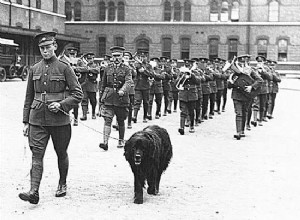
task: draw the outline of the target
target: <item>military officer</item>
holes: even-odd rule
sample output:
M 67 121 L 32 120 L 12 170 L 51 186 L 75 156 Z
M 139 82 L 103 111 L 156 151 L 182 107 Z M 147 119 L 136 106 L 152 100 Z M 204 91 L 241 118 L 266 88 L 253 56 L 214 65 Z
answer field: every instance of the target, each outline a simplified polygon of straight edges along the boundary
M 62 55 L 63 56 L 58 57 L 58 59 L 67 63 L 72 67 L 75 72 L 76 75 L 80 83 L 79 77 L 80 78 L 81 78 L 81 74 L 79 74 L 75 71 L 77 63 L 77 58 L 76 58 L 78 53 L 78 49 L 74 47 L 67 47 Z M 73 112 L 74 116 L 74 119 L 73 126 L 78 126 L 78 112 L 79 106 L 77 105 L 78 106 L 74 106 Z
M 189 131 L 190 133 L 194 133 L 195 132 L 194 127 L 194 113 L 196 105 L 196 102 L 198 98 L 198 93 L 197 84 L 201 83 L 200 82 L 200 79 L 195 72 L 191 70 L 192 65 L 193 61 L 189 60 L 184 60 L 185 64 L 180 70 L 180 74 L 176 82 L 177 85 L 181 85 L 182 89 L 183 90 L 179 90 L 179 94 L 180 114 L 180 127 L 178 131 L 181 135 L 185 135 L 184 134 L 185 121 L 189 115 L 190 123 L 190 127 Z
M 90 103 L 92 107 L 92 119 L 96 119 L 95 109 L 97 104 L 96 95 L 98 89 L 97 86 L 97 79 L 98 75 L 100 72 L 100 68 L 94 61 L 95 54 L 91 52 L 90 52 L 83 55 L 82 61 L 79 61 L 75 71 L 86 75 L 85 80 L 81 85 L 82 85 L 82 89 L 84 93 L 84 97 L 81 104 L 82 108 L 83 116 L 79 119 L 83 120 L 87 120 L 88 105 L 90 101 Z
M 167 114 L 167 110 L 169 102 L 169 94 L 171 89 L 171 85 L 170 82 L 172 78 L 171 69 L 171 68 L 168 63 L 169 58 L 164 56 L 161 56 L 160 59 L 160 68 L 164 75 L 165 76 L 163 80 L 162 81 L 163 89 L 164 107 L 164 111 L 163 116 L 166 116 Z
M 67 189 L 66 180 L 68 172 L 69 160 L 67 150 L 71 137 L 71 131 L 70 118 L 68 112 L 81 101 L 83 94 L 79 83 L 74 72 L 68 63 L 58 60 L 55 52 L 58 46 L 55 38 L 56 32 L 45 32 L 35 36 L 35 39 L 38 43 L 39 49 L 43 59 L 32 66 L 29 74 L 23 111 L 24 135 L 28 136 L 30 148 L 32 152 L 32 165 L 30 173 L 30 191 L 18 194 L 21 199 L 36 205 L 39 201 L 39 189 L 43 171 L 43 159 L 50 136 L 51 137 L 58 159 L 58 165 L 60 178 L 58 183 L 58 187 L 55 196 L 60 197 L 65 196 Z
M 278 83 L 282 82 L 279 74 L 276 70 L 276 66 L 277 62 L 271 60 L 270 62 L 270 66 L 272 77 L 272 90 L 270 91 L 269 106 L 268 104 L 267 117 L 270 119 L 274 118 L 273 117 L 273 112 L 275 104 L 276 96 L 279 90 Z
M 178 67 L 177 69 L 177 59 L 173 58 L 170 61 L 170 65 L 172 78 L 170 81 L 171 88 L 169 94 L 169 102 L 167 112 L 170 113 L 172 112 L 172 105 L 173 101 L 174 103 L 173 111 L 176 112 L 177 110 L 178 96 L 178 92 L 179 92 L 177 88 L 176 87 L 176 83 L 175 83 L 177 78 L 180 72 Z
M 219 114 L 221 114 L 221 100 L 224 93 L 223 91 L 224 89 L 224 80 L 227 79 L 227 75 L 226 74 L 222 72 L 223 65 L 225 60 L 224 60 L 220 58 L 216 58 L 215 61 L 216 67 L 216 71 L 220 73 L 216 79 L 217 88 L 216 101 L 216 112 Z
M 102 85 L 101 92 L 101 101 L 102 105 L 101 110 L 101 115 L 104 119 L 103 139 L 103 143 L 100 143 L 99 147 L 106 151 L 108 150 L 108 142 L 110 135 L 113 118 L 116 114 L 116 119 L 118 124 L 119 138 L 118 144 L 117 148 L 122 148 L 124 145 L 125 125 L 125 121 L 128 115 L 128 108 L 130 103 L 129 96 L 129 92 L 133 83 L 132 78 L 132 74 L 129 68 L 122 62 L 123 58 L 124 47 L 114 46 L 110 48 L 112 55 L 113 62 L 106 68 L 104 72 Z

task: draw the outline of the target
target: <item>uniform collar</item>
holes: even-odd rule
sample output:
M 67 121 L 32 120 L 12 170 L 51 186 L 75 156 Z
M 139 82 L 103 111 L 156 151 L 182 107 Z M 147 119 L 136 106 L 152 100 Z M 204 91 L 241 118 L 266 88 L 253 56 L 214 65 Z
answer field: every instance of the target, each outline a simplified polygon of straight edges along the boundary
M 54 61 L 58 60 L 56 56 L 53 56 L 49 59 L 44 59 L 44 63 L 49 64 L 53 63 Z

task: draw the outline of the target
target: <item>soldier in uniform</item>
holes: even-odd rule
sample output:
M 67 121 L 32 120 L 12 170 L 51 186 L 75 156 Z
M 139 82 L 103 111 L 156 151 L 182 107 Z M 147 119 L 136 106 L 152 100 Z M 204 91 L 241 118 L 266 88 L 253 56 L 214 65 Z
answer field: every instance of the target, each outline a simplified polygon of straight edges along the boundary
M 270 119 L 274 118 L 273 117 L 273 112 L 275 104 L 276 96 L 279 90 L 278 83 L 282 82 L 280 76 L 278 72 L 276 72 L 276 66 L 277 62 L 275 61 L 270 61 L 270 66 L 272 77 L 272 90 L 270 91 L 269 106 L 268 104 L 267 117 Z
M 161 56 L 160 59 L 160 68 L 164 75 L 165 76 L 163 80 L 162 81 L 163 89 L 164 107 L 164 111 L 163 116 L 166 116 L 167 114 L 167 110 L 169 102 L 169 95 L 171 88 L 170 80 L 172 79 L 171 69 L 167 62 L 169 58 L 164 56 Z
M 200 79 L 200 81 L 198 85 L 197 83 L 198 93 L 198 99 L 196 103 L 196 107 L 195 122 L 195 126 L 200 126 L 198 125 L 202 122 L 201 118 L 202 110 L 203 98 L 202 85 L 206 80 L 204 73 L 204 72 L 201 68 L 201 62 L 203 62 L 203 59 L 197 59 L 197 67 L 196 71 L 198 72 Z
M 232 96 L 231 96 L 233 100 L 236 117 L 235 121 L 236 123 L 236 134 L 233 136 L 238 140 L 242 139 L 241 138 L 241 137 L 245 137 L 245 133 L 244 133 L 247 115 L 250 103 L 251 103 L 251 98 L 248 97 L 250 96 L 245 95 L 245 93 L 249 93 L 253 90 L 255 90 L 259 88 L 262 81 L 261 77 L 254 71 L 244 71 L 243 67 L 240 65 L 239 60 L 244 59 L 243 57 L 239 57 L 238 59 L 234 59 L 230 66 L 231 68 L 234 72 L 229 78 L 228 83 L 228 88 L 232 88 Z M 249 80 L 245 88 L 240 88 L 236 83 L 237 79 L 240 77 L 246 77 L 247 75 L 251 77 L 247 77 Z M 224 71 L 226 70 L 225 68 Z
M 152 71 L 152 76 L 150 88 L 149 104 L 148 111 L 148 119 L 151 120 L 152 120 L 152 109 L 154 97 L 155 97 L 156 107 L 155 119 L 160 119 L 161 105 L 163 93 L 163 89 L 162 80 L 163 80 L 165 76 L 164 74 L 159 67 L 159 61 L 160 59 L 156 57 L 152 57 L 154 58 L 151 58 L 150 62 L 152 65 L 153 73 Z
M 118 146 L 116 147 L 120 148 L 124 147 L 125 121 L 128 115 L 128 108 L 130 103 L 129 96 L 129 92 L 133 83 L 130 69 L 122 62 L 123 58 L 124 47 L 114 46 L 110 48 L 113 58 L 113 62 L 105 70 L 103 77 L 101 92 L 101 115 L 104 119 L 103 139 L 103 143 L 100 143 L 99 147 L 106 151 L 108 150 L 108 142 L 110 135 L 113 118 L 116 114 L 116 118 L 118 125 L 119 137 Z
M 216 64 L 216 71 L 220 72 L 216 80 L 217 87 L 216 102 L 216 107 L 217 105 L 216 112 L 219 114 L 221 114 L 221 99 L 224 93 L 224 82 L 225 78 L 227 81 L 227 76 L 226 74 L 222 72 L 223 64 L 224 64 L 224 60 L 220 58 L 216 58 L 215 60 Z
M 84 93 L 84 97 L 81 104 L 82 108 L 83 116 L 79 119 L 82 120 L 87 120 L 88 105 L 90 101 L 90 103 L 92 107 L 92 119 L 96 119 L 96 116 L 95 111 L 97 103 L 96 94 L 98 89 L 97 86 L 97 79 L 98 75 L 100 72 L 100 68 L 94 61 L 95 54 L 90 52 L 85 54 L 84 53 L 82 60 L 79 60 L 78 64 L 76 68 L 76 72 L 79 72 L 86 75 L 85 81 L 82 84 L 82 89 Z
M 178 96 L 178 92 L 179 92 L 177 88 L 176 87 L 176 83 L 175 83 L 178 76 L 180 72 L 178 68 L 177 67 L 177 59 L 174 59 L 174 58 L 170 60 L 171 72 L 172 77 L 170 81 L 171 88 L 169 94 L 169 102 L 167 112 L 170 113 L 172 112 L 172 104 L 174 101 L 174 106 L 173 111 L 176 112 L 177 110 Z
M 211 89 L 209 97 L 209 118 L 212 119 L 214 115 L 214 110 L 216 98 L 217 90 L 217 83 L 216 81 L 219 77 L 220 79 L 221 74 L 216 70 L 216 64 L 215 60 L 209 60 L 209 64 L 208 67 L 212 74 L 213 78 L 210 82 L 209 80 L 210 89 Z
M 176 82 L 177 85 L 181 85 L 183 90 L 179 90 L 180 114 L 180 127 L 177 131 L 182 135 L 184 135 L 184 132 L 185 122 L 188 116 L 190 120 L 190 127 L 189 131 L 190 133 L 194 133 L 195 132 L 194 127 L 194 120 L 195 122 L 194 113 L 196 105 L 196 101 L 198 100 L 198 91 L 197 86 L 200 82 L 200 78 L 196 75 L 194 71 L 191 71 L 191 68 L 193 61 L 189 60 L 185 60 L 185 66 L 180 69 L 180 74 Z
M 58 57 L 58 59 L 67 63 L 72 67 L 75 72 L 76 75 L 80 83 L 79 77 L 80 79 L 82 75 L 81 74 L 77 74 L 77 72 L 75 71 L 77 63 L 77 59 L 76 58 L 78 53 L 78 49 L 74 47 L 67 47 L 64 51 L 62 55 L 63 56 Z M 78 126 L 78 112 L 79 106 L 77 105 L 78 106 L 74 106 L 73 112 L 74 116 L 74 119 L 73 126 Z
M 143 103 L 143 107 L 144 113 L 143 118 L 143 122 L 147 123 L 147 118 L 148 112 L 147 114 L 149 102 L 149 93 L 150 89 L 149 78 L 152 78 L 151 71 L 151 67 L 147 62 L 147 56 L 145 51 L 140 51 L 139 54 L 140 61 L 136 63 L 136 70 L 137 74 L 135 84 L 134 110 L 134 114 L 132 118 L 132 120 L 135 124 L 137 122 L 137 118 L 138 112 L 141 106 L 142 101 Z
M 32 152 L 32 165 L 30 173 L 30 191 L 18 194 L 21 199 L 36 205 L 39 201 L 39 189 L 43 171 L 43 159 L 50 136 L 51 137 L 58 160 L 58 165 L 60 178 L 58 183 L 58 187 L 55 196 L 60 197 L 65 196 L 67 189 L 66 180 L 68 172 L 69 161 L 68 157 L 67 150 L 71 137 L 71 131 L 70 118 L 68 112 L 81 101 L 83 94 L 79 83 L 74 72 L 68 63 L 60 62 L 55 54 L 58 46 L 55 38 L 56 32 L 46 32 L 41 34 L 36 35 L 35 39 L 38 43 L 39 49 L 43 59 L 34 65 L 30 70 L 28 79 L 25 99 L 23 111 L 24 135 L 28 136 L 30 148 Z

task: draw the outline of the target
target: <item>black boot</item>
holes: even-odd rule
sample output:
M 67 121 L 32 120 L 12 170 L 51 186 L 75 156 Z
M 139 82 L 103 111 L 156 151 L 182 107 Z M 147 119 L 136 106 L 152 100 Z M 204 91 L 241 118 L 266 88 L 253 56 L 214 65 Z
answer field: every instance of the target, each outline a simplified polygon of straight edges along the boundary
M 66 194 L 67 189 L 67 185 L 65 184 L 59 184 L 57 190 L 55 194 L 55 197 L 64 197 Z
M 19 194 L 19 198 L 23 200 L 23 201 L 27 201 L 31 203 L 32 204 L 38 204 L 39 200 L 39 192 L 36 190 L 33 191 L 25 192 Z

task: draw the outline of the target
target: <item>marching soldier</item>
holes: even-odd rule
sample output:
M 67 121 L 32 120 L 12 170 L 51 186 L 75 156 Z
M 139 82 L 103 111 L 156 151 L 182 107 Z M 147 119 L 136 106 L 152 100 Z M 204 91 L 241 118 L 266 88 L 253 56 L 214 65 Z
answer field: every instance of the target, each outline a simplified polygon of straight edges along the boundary
M 190 121 L 190 127 L 189 131 L 190 133 L 194 133 L 195 132 L 194 127 L 194 120 L 195 122 L 194 114 L 197 98 L 198 100 L 198 91 L 197 86 L 200 82 L 200 78 L 195 74 L 195 72 L 190 70 L 193 61 L 189 60 L 185 60 L 185 66 L 180 69 L 181 72 L 176 82 L 178 86 L 182 87 L 182 90 L 179 90 L 180 114 L 180 127 L 178 131 L 181 135 L 185 135 L 184 134 L 185 121 L 189 115 Z
M 108 142 L 110 135 L 113 118 L 116 114 L 116 118 L 118 125 L 119 135 L 118 148 L 124 147 L 125 121 L 128 115 L 128 108 L 130 103 L 129 96 L 129 92 L 133 83 L 130 69 L 122 62 L 123 57 L 124 47 L 114 46 L 110 48 L 113 57 L 113 61 L 105 70 L 103 77 L 101 92 L 101 115 L 104 119 L 103 139 L 103 143 L 100 143 L 99 147 L 106 151 L 108 150 Z
M 228 78 L 227 77 L 222 71 L 223 66 L 224 62 L 224 60 L 220 58 L 216 58 L 215 60 L 216 64 L 216 70 L 219 74 L 216 80 L 217 87 L 216 102 L 217 107 L 216 112 L 219 114 L 221 114 L 221 99 L 224 93 L 224 88 L 225 88 L 224 84 L 224 80 Z
M 58 59 L 65 62 L 69 64 L 73 69 L 74 70 L 80 84 L 80 82 L 81 74 L 79 74 L 75 71 L 77 63 L 77 59 L 76 58 L 78 53 L 78 49 L 74 47 L 67 47 L 62 55 L 63 56 L 58 57 Z M 73 126 L 78 126 L 78 112 L 79 106 L 77 105 L 78 106 L 74 106 L 73 110 L 74 118 Z
M 178 96 L 178 92 L 179 92 L 177 88 L 176 87 L 176 80 L 180 72 L 178 68 L 177 67 L 177 59 L 174 59 L 174 58 L 170 60 L 171 72 L 172 78 L 170 82 L 171 88 L 169 94 L 169 102 L 167 112 L 170 113 L 172 112 L 172 104 L 174 101 L 174 106 L 173 111 L 176 112 L 177 110 Z
M 160 56 L 160 68 L 164 75 L 165 76 L 163 80 L 162 81 L 163 88 L 164 106 L 164 112 L 163 116 L 166 116 L 167 114 L 167 110 L 169 102 L 169 95 L 171 88 L 170 80 L 172 79 L 171 69 L 167 62 L 169 58 L 167 57 L 162 56 L 161 58 Z
M 145 52 L 141 50 L 139 56 L 140 60 L 136 62 L 136 71 L 137 73 L 135 85 L 134 109 L 134 114 L 132 118 L 132 122 L 136 123 L 137 121 L 138 112 L 141 106 L 142 101 L 143 103 L 143 109 L 144 113 L 143 118 L 143 122 L 146 123 L 147 121 L 147 114 L 149 102 L 149 95 L 150 87 L 149 78 L 152 78 L 151 71 L 151 67 L 147 62 L 147 56 Z
M 58 186 L 55 196 L 62 197 L 66 195 L 67 189 L 67 185 L 66 181 L 69 167 L 69 160 L 67 151 L 71 137 L 71 131 L 70 118 L 68 112 L 81 101 L 83 94 L 79 83 L 74 72 L 68 63 L 58 60 L 55 54 L 58 46 L 55 38 L 56 32 L 46 32 L 41 34 L 36 35 L 35 38 L 38 42 L 39 49 L 43 59 L 34 65 L 30 70 L 28 78 L 25 101 L 23 111 L 23 121 L 24 125 L 23 134 L 28 137 L 30 148 L 32 152 L 32 163 L 30 173 L 30 191 L 18 194 L 21 199 L 36 205 L 39 201 L 39 189 L 43 171 L 43 160 L 48 142 L 51 137 L 56 154 L 58 158 L 59 179 Z
M 196 70 L 199 75 L 200 79 L 200 81 L 198 85 L 197 83 L 198 94 L 198 98 L 196 104 L 196 109 L 195 122 L 195 126 L 200 126 L 198 125 L 202 122 L 201 118 L 202 112 L 203 96 L 202 87 L 202 83 L 204 83 L 206 81 L 203 70 L 201 70 L 200 59 L 196 59 L 197 61 L 197 68 Z M 201 61 L 203 61 L 202 59 Z
M 92 107 L 92 119 L 96 119 L 95 109 L 97 104 L 96 95 L 98 89 L 97 86 L 97 79 L 98 75 L 100 72 L 100 68 L 94 61 L 95 54 L 93 53 L 86 53 L 85 55 L 84 53 L 82 60 L 78 60 L 78 65 L 75 70 L 81 73 L 86 75 L 85 80 L 81 85 L 82 85 L 82 89 L 84 93 L 84 97 L 81 104 L 82 108 L 83 116 L 79 119 L 82 120 L 87 120 L 88 105 L 90 100 L 90 102 Z
M 158 119 L 160 118 L 161 109 L 161 105 L 163 93 L 163 86 L 162 81 L 165 77 L 165 75 L 161 70 L 159 67 L 159 58 L 155 57 L 153 58 L 151 58 L 150 63 L 152 64 L 153 74 L 152 72 L 152 77 L 150 85 L 149 108 L 148 106 L 148 119 L 151 120 L 152 120 L 152 112 L 153 100 L 155 96 L 156 108 L 155 118 Z
M 280 76 L 278 72 L 276 72 L 276 66 L 277 62 L 276 61 L 272 61 L 270 62 L 270 66 L 272 77 L 272 85 L 273 83 L 272 90 L 270 92 L 270 96 L 268 109 L 267 114 L 268 112 L 267 117 L 270 119 L 274 118 L 273 117 L 273 112 L 275 104 L 276 96 L 279 90 L 278 83 L 282 82 Z
M 216 79 L 220 77 L 220 73 L 216 70 L 215 65 L 215 61 L 213 60 L 209 60 L 208 63 L 208 67 L 212 74 L 213 79 L 210 82 L 209 80 L 210 89 L 211 89 L 209 97 L 209 118 L 212 119 L 214 115 L 214 110 L 216 98 L 217 90 L 217 86 Z

